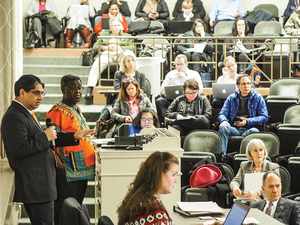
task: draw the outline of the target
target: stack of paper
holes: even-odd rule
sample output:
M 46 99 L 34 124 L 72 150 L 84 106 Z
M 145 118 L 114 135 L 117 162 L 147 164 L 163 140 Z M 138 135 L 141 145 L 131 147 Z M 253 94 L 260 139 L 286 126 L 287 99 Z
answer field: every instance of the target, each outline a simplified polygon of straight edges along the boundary
M 224 214 L 224 210 L 218 206 L 215 202 L 209 201 L 205 202 L 177 202 L 177 206 L 174 206 L 174 211 L 185 215 L 188 216 L 192 216 L 209 215 L 213 215 Z

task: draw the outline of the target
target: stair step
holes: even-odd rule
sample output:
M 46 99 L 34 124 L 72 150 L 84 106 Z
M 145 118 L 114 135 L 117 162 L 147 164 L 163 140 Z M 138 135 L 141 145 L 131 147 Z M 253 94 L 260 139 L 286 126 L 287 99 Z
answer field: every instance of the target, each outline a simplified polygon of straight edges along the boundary
M 23 64 L 26 65 L 39 65 L 43 64 L 46 65 L 70 65 L 81 66 L 81 62 L 82 58 L 81 57 L 71 56 L 58 57 L 52 56 L 44 56 L 42 57 L 38 56 L 34 56 L 32 57 L 24 57 L 23 60 Z
M 54 65 L 56 66 L 50 65 L 23 65 L 23 73 L 26 74 L 46 75 L 60 75 L 62 76 L 66 74 L 83 75 L 88 75 L 90 70 L 91 66 L 79 66 L 72 65 Z
M 71 73 L 66 73 L 64 74 L 48 74 L 46 75 L 36 74 L 45 84 L 46 89 L 48 85 L 60 85 L 61 78 L 66 74 L 70 74 Z M 77 74 L 75 75 L 79 76 L 84 86 L 85 84 L 86 86 L 88 79 L 88 73 L 86 74 Z

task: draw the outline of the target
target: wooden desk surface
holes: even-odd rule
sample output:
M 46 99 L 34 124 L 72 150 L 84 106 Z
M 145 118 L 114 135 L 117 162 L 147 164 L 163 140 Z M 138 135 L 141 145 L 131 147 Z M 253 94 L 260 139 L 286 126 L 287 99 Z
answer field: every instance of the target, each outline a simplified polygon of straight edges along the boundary
M 175 225 L 188 225 L 192 224 L 195 225 L 199 225 L 203 224 L 200 222 L 206 222 L 204 221 L 206 220 L 202 221 L 198 217 L 185 217 L 180 214 L 175 212 L 171 209 L 168 209 L 168 212 L 173 221 Z M 271 225 L 269 224 L 276 225 L 282 225 L 282 223 L 271 217 L 267 215 L 261 211 L 255 208 L 251 208 L 247 216 L 248 217 L 253 217 L 261 223 L 258 225 Z M 221 216 L 212 216 L 215 218 L 219 217 L 220 218 L 225 217 L 229 211 L 229 209 L 225 209 L 226 212 L 227 213 Z

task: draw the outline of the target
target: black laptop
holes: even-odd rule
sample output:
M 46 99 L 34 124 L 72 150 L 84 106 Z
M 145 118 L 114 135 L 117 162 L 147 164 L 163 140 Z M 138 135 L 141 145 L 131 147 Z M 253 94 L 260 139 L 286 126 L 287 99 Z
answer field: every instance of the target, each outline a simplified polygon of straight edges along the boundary
M 102 18 L 102 29 L 107 30 L 109 30 L 109 22 L 110 18 Z
M 189 21 L 172 21 L 171 24 L 171 33 L 184 34 L 186 32 L 191 30 L 192 28 L 192 26 L 193 22 Z

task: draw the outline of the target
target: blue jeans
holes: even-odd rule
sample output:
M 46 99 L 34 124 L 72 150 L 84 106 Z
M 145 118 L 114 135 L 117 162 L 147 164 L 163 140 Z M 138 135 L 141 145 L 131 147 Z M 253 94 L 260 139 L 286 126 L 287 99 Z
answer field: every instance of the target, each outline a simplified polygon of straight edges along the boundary
M 220 127 L 218 132 L 219 132 L 220 135 L 222 140 L 222 154 L 224 155 L 228 154 L 227 153 L 228 140 L 229 136 L 243 136 L 243 137 L 250 133 L 258 132 L 260 131 L 256 128 L 255 127 L 248 129 L 244 127 L 233 127 L 228 125 L 224 125 Z

